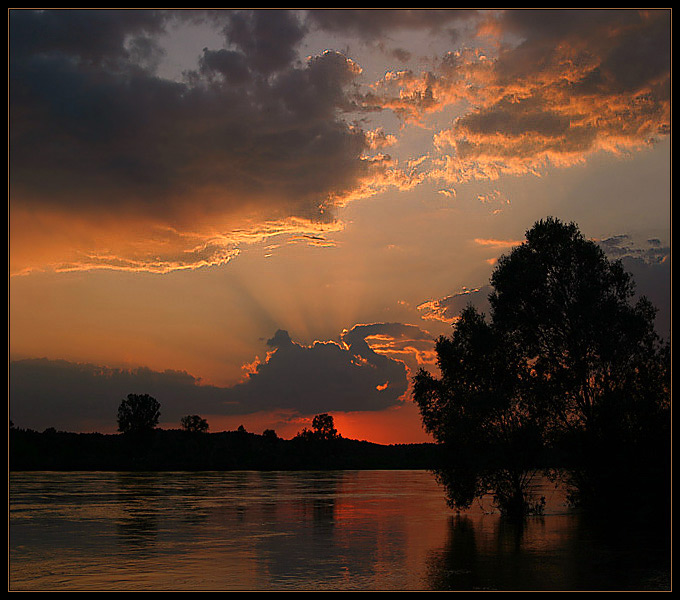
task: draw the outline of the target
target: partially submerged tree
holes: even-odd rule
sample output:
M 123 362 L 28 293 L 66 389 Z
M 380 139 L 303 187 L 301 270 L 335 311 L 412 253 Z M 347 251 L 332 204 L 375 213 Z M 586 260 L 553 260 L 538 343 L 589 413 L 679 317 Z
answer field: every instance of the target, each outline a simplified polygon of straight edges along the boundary
M 668 351 L 654 329 L 655 309 L 645 297 L 634 300 L 635 283 L 620 261 L 610 261 L 595 242 L 585 239 L 575 224 L 565 224 L 553 218 L 536 223 L 526 235 L 526 241 L 500 260 L 491 279 L 493 291 L 489 298 L 493 322 L 501 331 L 509 350 L 533 365 L 533 378 L 541 393 L 535 397 L 541 403 L 547 439 L 563 452 L 563 460 L 570 466 L 575 497 L 590 504 L 609 500 L 612 493 L 620 496 L 622 484 L 628 497 L 636 488 L 644 494 L 653 493 L 646 481 L 649 472 L 657 473 L 654 464 L 640 464 L 649 461 L 658 464 L 669 437 L 670 386 Z
M 157 426 L 160 416 L 160 403 L 154 398 L 147 394 L 130 394 L 121 403 L 118 409 L 118 414 L 117 418 L 119 431 L 124 433 L 135 434 L 143 434 L 151 431 Z
M 415 378 L 414 398 L 419 407 L 425 429 L 450 449 L 451 465 L 461 476 L 443 475 L 455 505 L 463 505 L 490 488 L 502 509 L 514 513 L 526 512 L 531 503 L 527 474 L 542 462 L 538 452 L 542 441 L 551 445 L 552 460 L 569 467 L 574 496 L 591 504 L 611 491 L 629 487 L 648 495 L 666 464 L 645 465 L 656 452 L 668 458 L 670 395 L 668 350 L 654 331 L 654 309 L 644 297 L 633 303 L 634 283 L 619 262 L 610 262 L 597 244 L 584 238 L 576 226 L 553 219 L 538 222 L 526 233 L 526 241 L 500 260 L 492 276 L 491 313 L 488 321 L 470 306 L 461 313 L 451 338 L 440 338 L 436 347 L 442 377 L 438 379 L 423 370 Z
M 535 413 L 526 367 L 513 356 L 505 353 L 505 348 L 493 326 L 472 307 L 467 307 L 461 314 L 451 338 L 440 337 L 435 345 L 441 377 L 436 378 L 423 369 L 414 378 L 414 398 L 419 407 L 425 428 L 446 450 L 448 465 L 436 472 L 439 481 L 445 485 L 449 505 L 459 509 L 468 507 L 475 498 L 491 493 L 502 513 L 516 518 L 540 510 L 542 502 L 533 496 L 532 484 L 541 446 L 539 415 Z

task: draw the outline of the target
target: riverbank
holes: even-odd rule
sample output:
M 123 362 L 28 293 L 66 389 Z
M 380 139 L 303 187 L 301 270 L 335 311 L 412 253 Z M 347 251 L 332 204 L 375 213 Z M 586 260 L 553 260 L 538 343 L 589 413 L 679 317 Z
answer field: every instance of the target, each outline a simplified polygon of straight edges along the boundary
M 241 430 L 212 433 L 191 433 L 186 431 L 157 429 L 140 438 L 122 434 L 76 433 L 47 430 L 43 432 L 12 428 L 9 437 L 9 471 L 150 471 L 269 470 L 348 469 L 434 469 L 440 464 L 441 449 L 435 443 L 383 445 L 339 437 L 331 440 L 314 440 L 295 438 L 288 440 L 272 435 L 261 435 Z

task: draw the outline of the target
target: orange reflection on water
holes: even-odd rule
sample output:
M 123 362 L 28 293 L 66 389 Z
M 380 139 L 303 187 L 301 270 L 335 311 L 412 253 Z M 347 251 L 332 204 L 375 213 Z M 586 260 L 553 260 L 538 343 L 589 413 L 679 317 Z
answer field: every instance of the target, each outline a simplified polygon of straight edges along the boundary
M 427 471 L 342 471 L 190 473 L 12 473 L 10 485 L 10 590 L 352 590 L 607 589 L 662 588 L 669 580 L 665 546 L 640 544 L 628 528 L 623 536 L 602 539 L 563 503 L 563 496 L 544 481 L 542 491 L 546 496 L 546 514 L 520 525 L 507 522 L 492 510 L 488 498 L 459 515 L 446 507 L 443 490 Z

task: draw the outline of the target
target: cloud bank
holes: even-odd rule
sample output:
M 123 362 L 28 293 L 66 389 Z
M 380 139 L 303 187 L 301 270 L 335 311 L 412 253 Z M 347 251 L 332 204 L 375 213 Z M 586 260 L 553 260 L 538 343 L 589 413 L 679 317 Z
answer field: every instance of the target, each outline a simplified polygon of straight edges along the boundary
M 342 342 L 318 341 L 308 346 L 293 341 L 287 331 L 279 330 L 267 341 L 268 351 L 265 359 L 245 366 L 246 375 L 243 381 L 231 387 L 204 386 L 199 379 L 183 371 L 156 372 L 145 368 L 125 369 L 44 359 L 10 361 L 10 417 L 17 426 L 41 430 L 48 427 L 74 431 L 115 431 L 118 404 L 128 393 L 149 393 L 161 403 L 161 422 L 176 423 L 186 414 L 218 415 L 243 415 L 261 412 L 275 411 L 294 416 L 331 412 L 377 411 L 402 404 L 409 385 L 410 370 L 421 361 L 427 361 L 433 347 L 433 339 L 424 331 L 414 326 L 395 323 L 380 323 L 368 325 L 360 325 L 342 333 Z
M 670 10 L 525 10 L 493 11 L 443 10 L 184 10 L 11 10 L 9 16 L 9 120 L 11 273 L 24 274 L 37 270 L 115 269 L 158 273 L 223 264 L 235 258 L 244 246 L 282 235 L 325 236 L 344 227 L 337 212 L 350 201 L 389 189 L 402 190 L 433 180 L 454 196 L 456 185 L 510 175 L 539 174 L 546 168 L 575 165 L 597 152 L 624 154 L 646 147 L 670 133 Z M 427 57 L 428 70 L 387 66 L 379 81 L 367 81 L 361 65 L 351 57 L 350 44 L 362 44 L 396 65 L 409 60 L 418 49 L 395 46 L 395 34 L 403 41 L 411 32 L 436 37 L 451 48 L 437 57 Z M 208 28 L 222 39 L 220 47 L 205 47 L 182 77 L 160 76 L 165 50 L 162 42 L 182 23 Z M 433 127 L 430 116 L 453 114 L 433 131 L 430 151 L 402 162 L 383 151 L 396 147 L 410 124 Z M 304 42 L 312 34 L 332 34 L 344 47 L 304 57 Z M 372 118 L 394 114 L 403 126 L 388 132 Z
M 239 245 L 290 231 L 313 234 L 326 230 L 336 205 L 383 164 L 365 160 L 366 135 L 340 118 L 349 107 L 346 93 L 361 69 L 341 53 L 331 50 L 300 64 L 294 50 L 305 30 L 294 12 L 282 11 L 191 12 L 139 11 L 18 11 L 10 11 L 10 151 L 14 273 L 40 266 L 48 253 L 62 258 L 50 265 L 61 270 L 101 267 L 162 271 L 184 266 L 223 263 L 233 258 Z M 208 20 L 224 34 L 225 48 L 204 51 L 196 69 L 177 81 L 160 78 L 155 72 L 162 51 L 157 42 L 159 35 L 180 19 Z M 68 241 L 53 235 L 48 248 L 36 246 L 43 232 L 56 226 L 71 229 Z

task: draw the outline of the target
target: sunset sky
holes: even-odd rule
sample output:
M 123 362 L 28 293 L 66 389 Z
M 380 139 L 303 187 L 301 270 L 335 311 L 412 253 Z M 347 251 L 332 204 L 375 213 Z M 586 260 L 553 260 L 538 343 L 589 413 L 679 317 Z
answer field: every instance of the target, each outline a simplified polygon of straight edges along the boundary
M 116 432 L 116 407 L 128 393 L 150 393 L 161 403 L 161 428 L 178 428 L 181 416 L 200 413 L 213 431 L 274 429 L 282 437 L 291 438 L 321 412 L 331 413 L 342 436 L 390 444 L 429 441 L 410 395 L 410 380 L 420 366 L 435 371 L 433 339 L 451 331 L 457 312 L 469 302 L 484 308 L 495 260 L 520 242 L 536 220 L 550 216 L 573 222 L 634 274 L 639 288 L 660 310 L 656 325 L 663 336 L 670 332 L 671 153 L 670 132 L 670 10 L 509 10 L 129 11 L 9 10 L 9 281 L 10 419 L 21 428 Z

